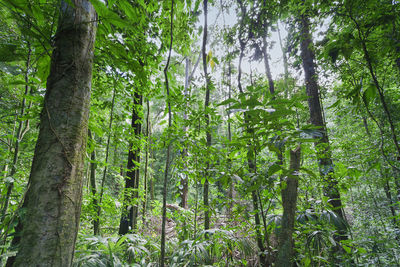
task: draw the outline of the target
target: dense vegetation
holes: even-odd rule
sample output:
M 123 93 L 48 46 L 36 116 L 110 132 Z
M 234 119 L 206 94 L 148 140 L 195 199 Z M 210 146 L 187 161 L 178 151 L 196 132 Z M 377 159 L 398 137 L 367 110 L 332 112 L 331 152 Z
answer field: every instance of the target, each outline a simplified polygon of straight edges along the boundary
M 400 266 L 400 261 L 400 89 L 400 3 L 389 0 L 269 0 L 118 0 L 0 0 L 0 236 L 0 266 L 369 266 Z

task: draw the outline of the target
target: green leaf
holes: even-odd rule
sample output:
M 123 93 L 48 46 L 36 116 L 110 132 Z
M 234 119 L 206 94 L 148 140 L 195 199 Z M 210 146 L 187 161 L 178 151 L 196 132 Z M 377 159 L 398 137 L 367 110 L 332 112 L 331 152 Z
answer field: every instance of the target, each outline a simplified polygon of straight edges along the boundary
M 40 79 L 42 83 L 46 82 L 48 76 L 50 72 L 50 58 L 48 55 L 44 55 L 38 59 L 38 64 L 37 62 L 38 68 L 37 75 L 39 79 Z
M 342 245 L 343 249 L 349 254 L 351 254 L 351 248 L 345 245 Z
M 102 20 L 103 24 L 108 28 L 109 28 L 109 24 L 111 23 L 123 29 L 124 28 L 128 27 L 129 25 L 125 19 L 125 21 L 117 14 L 108 9 L 102 1 L 98 0 L 91 0 L 91 2 L 97 13 Z M 123 2 L 125 1 L 121 1 L 119 2 Z
M 274 164 L 270 166 L 268 170 L 268 175 L 270 176 L 283 169 L 282 168 L 279 164 Z
M 218 106 L 226 105 L 232 103 L 237 103 L 237 100 L 233 99 L 234 98 L 231 98 L 227 99 L 218 104 Z
M 362 97 L 363 97 L 364 102 L 368 105 L 375 99 L 377 92 L 377 90 L 375 86 L 376 85 L 370 84 L 369 85 L 365 91 L 364 92 Z

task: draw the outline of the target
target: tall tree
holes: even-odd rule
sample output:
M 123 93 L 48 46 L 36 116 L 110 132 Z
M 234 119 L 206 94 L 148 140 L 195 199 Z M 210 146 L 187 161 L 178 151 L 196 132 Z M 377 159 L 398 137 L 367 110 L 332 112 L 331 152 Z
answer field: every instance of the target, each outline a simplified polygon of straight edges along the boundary
M 123 235 L 129 232 L 129 230 L 136 230 L 138 210 L 138 197 L 139 175 L 140 151 L 140 145 L 137 139 L 140 138 L 141 126 L 140 109 L 142 105 L 142 95 L 136 90 L 133 97 L 133 107 L 131 123 L 134 139 L 130 141 L 129 146 L 128 158 L 127 167 L 128 170 L 125 179 L 125 184 L 124 207 L 121 216 L 120 224 L 119 229 L 119 234 Z M 132 201 L 137 202 L 132 204 Z
M 300 35 L 301 41 L 300 46 L 303 69 L 304 69 L 306 90 L 310 115 L 310 120 L 312 124 L 318 128 L 318 133 L 314 137 L 319 140 L 315 142 L 315 147 L 317 155 L 320 176 L 324 183 L 324 194 L 329 198 L 329 202 L 336 214 L 344 221 L 345 221 L 340 193 L 337 182 L 334 176 L 334 168 L 332 160 L 332 155 L 329 142 L 328 135 L 323 115 L 323 112 L 320 99 L 320 89 L 317 81 L 318 77 L 316 72 L 315 59 L 312 37 L 310 31 L 310 22 L 307 15 L 302 15 L 300 19 Z M 339 236 L 337 236 L 340 240 L 346 237 L 346 232 L 340 229 Z
M 206 49 L 208 29 L 207 19 L 208 9 L 208 0 L 203 0 L 204 23 L 203 34 L 202 51 L 203 69 L 206 81 L 206 92 L 204 105 L 205 111 L 204 109 L 205 114 L 206 130 L 206 144 L 208 150 L 211 146 L 211 141 L 210 118 L 208 109 L 210 102 L 210 94 L 211 80 L 207 68 L 207 56 Z M 209 199 L 209 180 L 208 178 L 210 166 L 210 160 L 207 160 L 205 174 L 205 180 L 203 190 L 203 203 L 205 211 L 204 220 L 204 229 L 207 230 L 210 228 L 210 222 Z
M 95 208 L 98 212 L 99 208 L 96 183 L 96 172 L 97 166 L 96 157 L 96 153 L 94 145 L 94 139 L 90 130 L 89 128 L 88 135 L 88 136 L 91 141 L 93 145 L 93 149 L 90 154 L 90 163 L 89 167 L 90 171 L 89 177 L 90 183 L 90 189 L 92 193 L 92 203 L 94 208 Z M 93 218 L 93 233 L 94 235 L 98 235 L 99 233 L 99 218 L 98 216 Z
M 173 46 L 173 29 L 174 25 L 173 21 L 174 15 L 174 0 L 171 1 L 170 17 L 170 21 L 169 38 L 170 38 L 168 56 L 166 64 L 163 71 L 165 80 L 165 86 L 167 98 L 166 99 L 166 105 L 168 109 L 168 124 L 167 133 L 168 139 L 165 167 L 163 185 L 163 194 L 162 217 L 162 221 L 161 244 L 161 252 L 160 263 L 161 267 L 165 267 L 165 250 L 166 228 L 166 224 L 167 216 L 166 218 L 167 195 L 167 186 L 169 169 L 170 159 L 171 141 L 170 139 L 172 123 L 172 115 L 170 93 L 170 87 L 169 83 L 168 74 L 171 57 Z
M 26 197 L 23 206 L 25 213 L 23 217 L 16 236 L 13 241 L 14 245 L 18 243 L 19 247 L 17 255 L 8 259 L 7 266 L 71 266 L 80 217 L 84 159 L 86 151 L 87 134 L 91 85 L 93 52 L 97 25 L 97 18 L 95 10 L 88 0 L 75 0 L 72 7 L 67 1 L 61 1 L 60 15 L 51 64 L 50 74 L 47 80 L 47 88 L 41 118 L 40 129 L 32 165 Z

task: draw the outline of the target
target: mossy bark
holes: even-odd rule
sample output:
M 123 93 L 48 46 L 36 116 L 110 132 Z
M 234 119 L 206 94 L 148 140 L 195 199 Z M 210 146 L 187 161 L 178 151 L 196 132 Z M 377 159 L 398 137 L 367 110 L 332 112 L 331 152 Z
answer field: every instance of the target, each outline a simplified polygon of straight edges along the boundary
M 295 219 L 297 197 L 298 181 L 297 173 L 300 168 L 301 153 L 300 146 L 293 151 L 290 151 L 290 170 L 292 173 L 285 178 L 286 186 L 281 192 L 283 209 L 282 221 L 281 225 L 280 232 L 278 239 L 279 244 L 278 251 L 278 255 L 277 259 L 276 266 L 288 267 L 293 266 L 293 255 L 294 247 L 292 235 L 293 235 Z
M 86 150 L 92 71 L 92 62 L 96 28 L 96 12 L 88 0 L 75 0 L 73 8 L 62 0 L 59 23 L 55 39 L 55 47 L 52 57 L 50 74 L 47 81 L 47 88 L 41 115 L 40 131 L 36 146 L 28 185 L 28 189 L 23 206 L 24 215 L 13 244 L 18 244 L 18 252 L 16 256 L 9 259 L 6 266 L 71 266 L 73 258 L 76 238 L 78 230 L 81 205 L 84 159 Z
M 308 97 L 308 103 L 310 114 L 310 120 L 312 124 L 318 127 L 318 134 L 314 137 L 319 140 L 315 142 L 315 145 L 319 168 L 320 176 L 324 183 L 323 187 L 325 196 L 327 196 L 334 212 L 341 218 L 345 220 L 342 208 L 342 203 L 337 181 L 333 175 L 334 169 L 329 141 L 324 119 L 322 107 L 320 99 L 320 91 L 317 79 L 315 60 L 315 56 L 313 50 L 313 43 L 310 31 L 310 24 L 308 16 L 303 15 L 300 20 L 301 40 L 300 49 L 301 47 L 301 55 L 305 77 L 306 92 Z M 341 229 L 337 240 L 346 239 L 346 232 Z

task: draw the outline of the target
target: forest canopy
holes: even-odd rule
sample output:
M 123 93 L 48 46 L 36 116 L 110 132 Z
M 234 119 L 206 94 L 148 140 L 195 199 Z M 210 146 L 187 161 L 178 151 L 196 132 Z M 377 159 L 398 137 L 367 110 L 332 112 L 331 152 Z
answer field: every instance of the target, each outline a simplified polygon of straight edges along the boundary
M 396 266 L 400 265 L 400 82 L 400 2 L 390 0 L 202 0 L 0 0 L 0 266 Z

